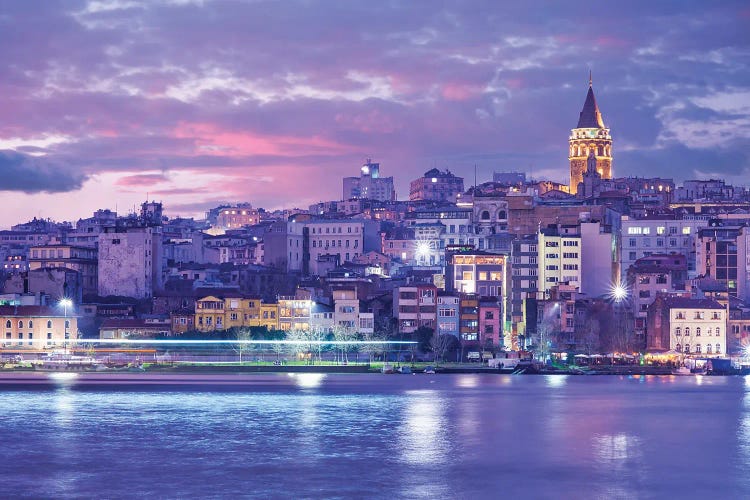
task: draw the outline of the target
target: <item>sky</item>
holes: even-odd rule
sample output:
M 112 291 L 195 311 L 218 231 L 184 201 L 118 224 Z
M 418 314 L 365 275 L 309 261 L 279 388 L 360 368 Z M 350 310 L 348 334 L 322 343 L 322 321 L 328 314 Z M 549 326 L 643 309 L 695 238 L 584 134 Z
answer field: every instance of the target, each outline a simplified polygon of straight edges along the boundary
M 479 182 L 490 180 L 493 171 L 523 171 L 534 177 L 568 182 L 567 140 L 583 104 L 591 70 L 596 98 L 613 138 L 613 175 L 672 177 L 677 180 L 718 177 L 743 185 L 750 168 L 750 5 L 745 1 L 512 2 L 484 1 L 248 1 L 178 0 L 155 2 L 117 1 L 0 1 L 0 228 L 36 217 L 75 221 L 105 207 L 126 215 L 146 199 L 163 202 L 168 216 L 202 217 L 206 210 L 222 203 L 246 201 L 268 209 L 300 207 L 342 197 L 342 176 L 356 176 L 367 157 L 381 164 L 381 175 L 394 177 L 398 198 L 408 198 L 408 183 L 433 167 L 448 169 L 473 183 L 475 164 Z

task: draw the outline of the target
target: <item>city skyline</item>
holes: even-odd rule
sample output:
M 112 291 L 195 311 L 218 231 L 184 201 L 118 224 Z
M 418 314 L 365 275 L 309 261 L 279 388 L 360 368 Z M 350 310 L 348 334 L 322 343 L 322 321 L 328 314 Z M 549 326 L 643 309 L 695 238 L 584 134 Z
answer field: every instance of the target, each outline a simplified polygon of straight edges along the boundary
M 657 175 L 676 179 L 721 177 L 740 184 L 747 168 L 750 128 L 749 45 L 745 27 L 750 11 L 742 2 L 608 5 L 540 5 L 536 8 L 489 5 L 478 8 L 457 3 L 438 8 L 427 2 L 384 8 L 361 3 L 337 5 L 314 2 L 240 3 L 175 1 L 159 5 L 107 1 L 50 3 L 42 10 L 20 2 L 5 4 L 0 15 L 1 51 L 5 63 L 0 73 L 0 164 L 4 177 L 2 228 L 35 217 L 72 221 L 102 207 L 125 213 L 148 197 L 164 202 L 168 215 L 197 216 L 222 202 L 249 201 L 264 208 L 304 207 L 319 201 L 340 198 L 342 177 L 355 175 L 367 156 L 381 164 L 381 174 L 394 177 L 398 199 L 408 198 L 408 183 L 433 167 L 450 170 L 471 180 L 477 164 L 480 183 L 497 171 L 515 170 L 557 181 L 568 182 L 567 140 L 584 102 L 590 69 L 605 124 L 613 132 L 613 175 Z

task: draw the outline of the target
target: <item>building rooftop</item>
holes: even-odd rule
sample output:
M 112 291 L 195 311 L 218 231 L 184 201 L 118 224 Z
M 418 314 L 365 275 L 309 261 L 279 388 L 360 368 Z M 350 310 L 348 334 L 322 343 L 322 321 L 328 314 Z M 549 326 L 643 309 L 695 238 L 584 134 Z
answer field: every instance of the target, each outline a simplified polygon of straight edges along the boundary
M 576 128 L 605 128 L 600 111 L 597 104 L 594 94 L 591 79 L 590 81 L 589 88 L 583 108 L 580 114 L 578 123 Z

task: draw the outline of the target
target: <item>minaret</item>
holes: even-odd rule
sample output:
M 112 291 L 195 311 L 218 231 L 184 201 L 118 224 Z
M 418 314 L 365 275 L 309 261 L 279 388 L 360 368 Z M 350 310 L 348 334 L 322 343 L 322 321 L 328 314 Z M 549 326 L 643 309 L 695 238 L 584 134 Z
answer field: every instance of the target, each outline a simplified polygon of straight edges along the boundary
M 591 74 L 590 75 L 588 93 L 576 128 L 572 129 L 569 141 L 570 181 L 570 193 L 575 194 L 579 184 L 583 179 L 583 174 L 587 169 L 589 153 L 593 152 L 596 160 L 596 168 L 602 179 L 612 179 L 612 164 L 612 141 L 609 129 L 605 127 L 594 95 Z

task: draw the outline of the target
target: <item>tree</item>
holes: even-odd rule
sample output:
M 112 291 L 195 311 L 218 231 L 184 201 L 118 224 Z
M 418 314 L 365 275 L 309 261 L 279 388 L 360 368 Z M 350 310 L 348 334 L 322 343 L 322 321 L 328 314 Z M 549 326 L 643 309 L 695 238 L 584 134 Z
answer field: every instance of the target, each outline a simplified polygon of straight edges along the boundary
M 234 351 L 238 353 L 240 363 L 244 362 L 243 361 L 243 354 L 251 349 L 251 344 L 246 342 L 252 339 L 252 332 L 247 328 L 240 327 L 238 328 L 232 328 L 232 337 L 239 342 L 233 346 Z
M 386 344 L 365 343 L 361 345 L 360 350 L 368 355 L 368 362 L 372 363 L 373 355 L 381 354 L 385 354 L 386 350 Z M 388 339 L 378 331 L 371 333 L 365 333 L 361 335 L 363 342 L 382 342 Z
M 446 334 L 441 334 L 437 335 L 434 335 L 431 340 L 431 349 L 435 356 L 436 365 L 439 361 L 445 361 L 446 354 L 457 347 L 458 341 L 454 335 Z
M 420 326 L 413 334 L 413 338 L 417 343 L 416 348 L 423 352 L 431 352 L 431 341 L 435 334 L 434 329 L 424 326 Z
M 597 353 L 600 348 L 600 323 L 598 319 L 589 316 L 583 324 L 583 328 L 581 330 L 581 344 L 586 354 L 590 354 Z
M 354 328 L 344 327 L 336 325 L 333 332 L 334 340 L 338 342 L 349 342 L 357 340 L 359 336 L 357 331 Z M 348 353 L 356 348 L 353 344 L 343 344 L 337 345 L 337 349 L 340 349 L 343 363 L 348 363 Z

